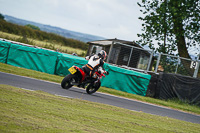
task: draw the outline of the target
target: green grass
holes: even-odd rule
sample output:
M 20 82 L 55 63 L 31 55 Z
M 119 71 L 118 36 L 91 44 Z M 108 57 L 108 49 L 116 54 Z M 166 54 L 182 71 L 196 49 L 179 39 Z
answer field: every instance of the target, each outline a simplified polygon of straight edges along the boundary
M 137 112 L 112 106 L 77 99 L 73 99 L 61 97 L 53 95 L 40 91 L 30 91 L 5 85 L 0 85 L 0 128 L 0 132 L 5 133 L 13 132 L 18 133 L 56 133 L 54 132 L 61 133 L 73 132 L 104 133 L 119 133 L 126 132 L 135 133 L 139 132 L 154 133 L 181 132 L 186 133 L 190 132 L 197 133 L 200 131 L 200 125 L 192 123 L 178 120 L 166 117 L 157 116 L 148 114 L 141 112 Z
M 200 107 L 195 105 L 191 105 L 183 102 L 181 102 L 178 100 L 170 100 L 166 101 L 152 98 L 148 97 L 145 97 L 128 93 L 104 87 L 102 87 L 97 91 L 100 92 L 106 93 L 114 95 L 128 98 L 141 101 L 146 102 L 163 106 L 188 112 L 193 113 L 200 114 Z M 44 80 L 50 81 L 54 82 L 59 83 L 62 81 L 63 77 L 55 75 L 53 75 L 36 71 L 22 68 L 16 67 L 9 65 L 1 63 L 0 64 L 0 71 L 25 76 L 39 79 Z

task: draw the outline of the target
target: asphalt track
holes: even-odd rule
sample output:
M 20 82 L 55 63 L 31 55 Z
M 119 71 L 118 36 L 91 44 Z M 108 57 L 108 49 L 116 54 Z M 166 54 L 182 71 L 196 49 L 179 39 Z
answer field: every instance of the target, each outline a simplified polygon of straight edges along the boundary
M 190 122 L 200 124 L 200 115 L 197 115 L 175 110 L 168 108 L 155 105 L 142 102 L 128 99 L 115 96 L 101 93 L 97 92 L 92 95 L 87 94 L 85 90 L 81 88 L 73 87 L 68 90 L 62 89 L 60 86 L 60 84 L 41 80 L 15 75 L 6 73 L 0 72 L 0 84 L 12 85 L 13 86 L 25 89 L 32 90 L 39 90 L 64 97 L 81 99 L 110 105 L 119 107 L 124 108 L 135 111 L 140 111 L 151 114 L 156 115 L 171 117 L 172 118 Z

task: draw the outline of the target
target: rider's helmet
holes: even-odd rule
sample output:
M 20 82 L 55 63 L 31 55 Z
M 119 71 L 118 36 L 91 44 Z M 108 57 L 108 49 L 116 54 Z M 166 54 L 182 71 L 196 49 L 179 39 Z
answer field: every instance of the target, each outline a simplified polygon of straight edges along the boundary
M 103 50 L 101 50 L 98 54 L 98 56 L 104 60 L 106 59 L 107 55 L 107 53 Z

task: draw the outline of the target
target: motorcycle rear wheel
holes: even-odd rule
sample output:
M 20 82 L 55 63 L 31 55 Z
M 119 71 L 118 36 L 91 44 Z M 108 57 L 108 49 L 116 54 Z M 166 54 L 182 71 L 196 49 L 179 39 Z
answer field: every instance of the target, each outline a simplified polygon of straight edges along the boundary
M 70 74 L 68 75 L 63 79 L 61 83 L 61 87 L 64 89 L 68 89 L 72 87 L 73 85 L 71 83 L 72 79 L 73 81 L 74 75 Z
M 92 94 L 96 92 L 100 87 L 101 86 L 101 82 L 97 82 L 94 86 L 94 83 L 91 83 L 87 86 L 86 91 L 88 94 Z

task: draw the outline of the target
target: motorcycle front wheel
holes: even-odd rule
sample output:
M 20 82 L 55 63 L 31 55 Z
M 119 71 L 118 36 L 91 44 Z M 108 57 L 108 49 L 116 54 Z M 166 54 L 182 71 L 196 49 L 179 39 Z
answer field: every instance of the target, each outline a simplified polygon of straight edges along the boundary
M 72 87 L 73 85 L 71 83 L 74 78 L 74 75 L 70 74 L 68 75 L 63 79 L 61 83 L 61 87 L 64 89 L 68 89 Z
M 87 86 L 86 91 L 88 94 L 92 94 L 96 92 L 100 87 L 101 86 L 101 82 L 96 82 L 98 83 L 93 84 L 95 83 L 91 83 Z

